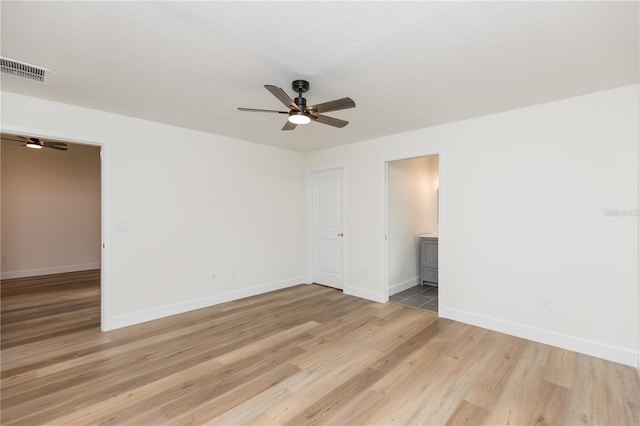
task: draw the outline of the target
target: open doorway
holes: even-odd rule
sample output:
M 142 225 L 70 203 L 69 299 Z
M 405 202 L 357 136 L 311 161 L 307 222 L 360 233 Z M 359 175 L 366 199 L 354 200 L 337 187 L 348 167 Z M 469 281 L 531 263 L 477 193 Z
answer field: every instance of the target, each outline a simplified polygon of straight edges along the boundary
M 22 291 L 34 301 L 27 313 L 35 318 L 42 312 L 52 312 L 54 308 L 59 311 L 55 314 L 70 317 L 76 308 L 83 322 L 74 326 L 101 328 L 102 319 L 102 290 L 101 285 L 102 241 L 102 151 L 99 145 L 79 144 L 46 138 L 35 138 L 35 149 L 30 149 L 31 140 L 21 133 L 2 133 L 1 150 L 2 210 L 2 237 L 1 241 L 3 290 L 10 287 L 13 296 Z M 32 295 L 39 290 L 44 296 L 38 299 Z
M 439 299 L 438 286 L 439 197 L 439 155 L 431 155 L 422 157 L 390 161 L 386 163 L 387 179 L 387 279 L 389 300 L 395 302 L 419 308 L 437 312 Z

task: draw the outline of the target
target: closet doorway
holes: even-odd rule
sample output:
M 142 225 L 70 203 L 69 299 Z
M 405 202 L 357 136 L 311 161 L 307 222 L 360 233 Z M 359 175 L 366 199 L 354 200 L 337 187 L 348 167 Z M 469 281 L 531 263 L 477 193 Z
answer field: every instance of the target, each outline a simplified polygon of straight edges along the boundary
M 343 204 L 344 172 L 342 168 L 312 171 L 308 177 L 310 188 L 311 240 L 311 282 L 329 286 L 338 289 L 343 289 L 343 243 L 344 229 Z

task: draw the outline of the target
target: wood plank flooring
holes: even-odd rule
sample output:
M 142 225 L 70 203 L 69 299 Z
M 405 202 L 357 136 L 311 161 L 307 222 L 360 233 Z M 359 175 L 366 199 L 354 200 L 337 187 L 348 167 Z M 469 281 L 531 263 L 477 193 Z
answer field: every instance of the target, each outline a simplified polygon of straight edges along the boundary
M 640 379 L 633 368 L 436 317 L 435 313 L 394 304 L 377 304 L 319 285 L 302 285 L 105 333 L 99 330 L 99 272 L 93 271 L 4 281 L 0 284 L 2 300 L 1 425 L 117 425 L 212 424 L 369 425 L 386 424 L 477 425 L 640 425 Z

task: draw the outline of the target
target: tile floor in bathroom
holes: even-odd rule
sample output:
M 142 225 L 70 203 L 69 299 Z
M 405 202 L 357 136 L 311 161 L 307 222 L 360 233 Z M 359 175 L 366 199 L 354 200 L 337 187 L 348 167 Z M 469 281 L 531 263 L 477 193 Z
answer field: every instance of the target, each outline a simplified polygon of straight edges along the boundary
M 422 286 L 418 285 L 388 297 L 390 301 L 431 311 L 438 312 L 438 287 L 426 286 L 428 285 Z

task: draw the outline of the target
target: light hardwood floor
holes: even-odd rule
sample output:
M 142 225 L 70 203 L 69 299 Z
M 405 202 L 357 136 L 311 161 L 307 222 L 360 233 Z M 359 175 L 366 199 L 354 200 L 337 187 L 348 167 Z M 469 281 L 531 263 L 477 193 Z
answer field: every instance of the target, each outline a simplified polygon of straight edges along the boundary
M 541 424 L 640 425 L 640 383 L 636 369 L 440 318 L 434 313 L 390 303 L 377 304 L 318 285 L 302 285 L 105 333 L 99 331 L 99 276 L 97 271 L 2 281 L 2 372 L 1 421 L 3 425 L 70 424 L 116 424 L 139 425 L 185 424 L 328 424 L 339 425 L 418 424 L 530 425 Z

